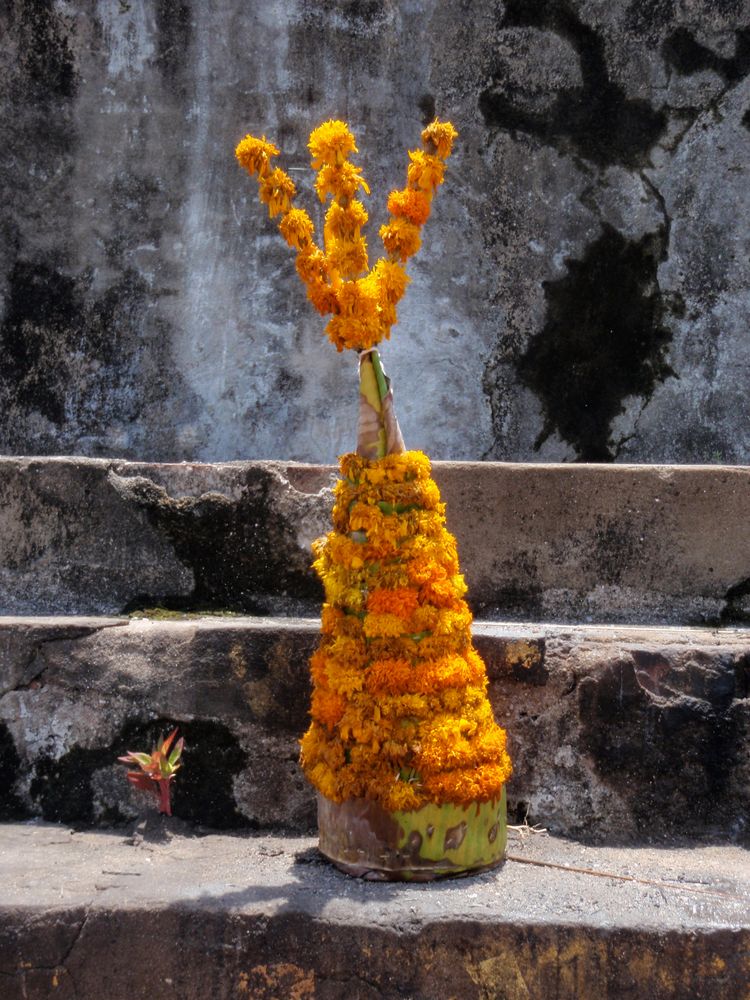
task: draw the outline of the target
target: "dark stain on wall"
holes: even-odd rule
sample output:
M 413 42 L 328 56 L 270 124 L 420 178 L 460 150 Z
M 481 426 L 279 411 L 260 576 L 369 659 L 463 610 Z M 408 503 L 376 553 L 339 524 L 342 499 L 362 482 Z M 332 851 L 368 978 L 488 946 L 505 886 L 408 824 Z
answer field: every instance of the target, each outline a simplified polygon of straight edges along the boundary
M 124 610 L 128 612 L 156 604 L 173 610 L 230 610 L 253 614 L 273 613 L 284 600 L 303 601 L 310 610 L 318 606 L 323 598 L 321 585 L 310 568 L 308 554 L 301 551 L 296 539 L 296 526 L 278 506 L 278 494 L 273 488 L 273 474 L 262 469 L 251 469 L 240 499 L 234 500 L 218 493 L 208 493 L 198 497 L 171 498 L 163 488 L 144 478 L 123 480 L 121 486 L 128 498 L 144 508 L 149 519 L 161 533 L 166 533 L 173 543 L 177 556 L 194 574 L 195 588 L 188 597 L 141 595 L 131 601 Z M 265 531 L 257 531 L 257 525 L 265 525 Z
M 317 21 L 322 15 L 333 16 L 338 19 L 342 19 L 350 31 L 355 31 L 359 25 L 370 28 L 375 26 L 387 19 L 394 5 L 392 0 L 312 0 L 307 0 L 303 14 L 307 16 L 314 16 Z
M 158 387 L 145 386 L 134 369 L 143 345 L 138 331 L 140 312 L 149 295 L 145 282 L 134 269 L 126 269 L 122 276 L 98 296 L 91 296 L 91 273 L 70 274 L 53 258 L 46 260 L 16 260 L 9 275 L 7 305 L 0 331 L 0 388 L 27 413 L 37 411 L 60 428 L 70 419 L 82 428 L 99 429 L 100 422 L 116 415 L 130 420 L 137 414 L 141 395 Z M 90 372 L 93 384 L 91 394 L 86 393 L 86 371 Z
M 719 625 L 745 625 L 750 623 L 750 576 L 729 588 L 725 595 L 725 606 L 721 612 Z
M 578 685 L 578 704 L 582 730 L 582 751 L 587 752 L 601 777 L 630 804 L 645 840 L 670 832 L 687 836 L 728 827 L 736 832 L 742 829 L 736 799 L 725 794 L 730 773 L 740 751 L 740 735 L 732 707 L 736 694 L 736 666 L 730 659 L 711 670 L 698 657 L 670 668 L 654 670 L 651 653 L 635 651 L 630 657 L 607 668 L 601 675 L 583 678 Z M 674 776 L 678 771 L 681 775 L 679 791 Z M 633 738 L 639 732 L 643 739 Z
M 629 241 L 606 223 L 601 236 L 590 245 L 583 260 L 567 259 L 567 275 L 557 280 L 544 283 L 547 306 L 544 328 L 532 337 L 517 365 L 520 381 L 537 394 L 544 408 L 544 424 L 535 444 L 536 450 L 555 431 L 576 449 L 578 461 L 612 461 L 617 451 L 610 438 L 610 423 L 623 409 L 623 400 L 630 395 L 649 399 L 657 383 L 674 374 L 666 359 L 672 332 L 662 323 L 668 309 L 657 284 L 657 268 L 666 251 L 666 232 L 663 227 L 635 242 Z
M 425 126 L 431 123 L 434 119 L 436 115 L 436 103 L 434 95 L 425 92 L 420 98 L 418 102 L 418 107 L 421 114 L 421 121 Z
M 182 0 L 156 0 L 155 13 L 157 32 L 157 64 L 167 80 L 175 84 L 188 60 L 192 30 L 192 17 L 191 4 Z
M 65 375 L 60 366 L 67 366 L 67 342 L 70 331 L 83 327 L 83 302 L 76 280 L 44 262 L 16 261 L 9 278 L 9 292 L 4 320 L 0 329 L 0 381 L 15 389 L 15 398 L 27 412 L 36 410 L 60 427 L 65 418 Z
M 651 40 L 659 37 L 666 26 L 673 22 L 675 0 L 650 0 L 646 2 L 642 0 L 630 0 L 625 17 L 625 24 L 628 30 L 637 36 Z
M 547 110 L 536 112 L 520 106 L 504 80 L 496 74 L 490 86 L 479 95 L 479 108 L 487 126 L 528 133 L 565 152 L 574 152 L 599 165 L 620 164 L 631 167 L 646 164 L 650 150 L 663 133 L 667 122 L 667 114 L 654 108 L 645 100 L 627 98 L 623 89 L 609 78 L 603 40 L 594 29 L 581 20 L 568 0 L 507 0 L 501 27 L 532 27 L 553 32 L 572 45 L 579 57 L 583 86 L 560 90 Z
M 221 723 L 205 720 L 183 722 L 162 718 L 149 722 L 133 721 L 124 726 L 118 738 L 106 747 L 88 748 L 74 747 L 58 759 L 48 756 L 38 758 L 30 790 L 31 798 L 37 802 L 44 820 L 89 825 L 95 823 L 93 777 L 97 770 L 109 767 L 130 750 L 149 750 L 176 726 L 185 740 L 184 764 L 175 780 L 172 797 L 173 811 L 177 817 L 217 829 L 232 829 L 251 825 L 237 810 L 232 789 L 233 778 L 246 766 L 246 756 L 234 735 Z M 125 819 L 113 808 L 102 818 L 106 822 L 117 822 Z M 126 781 L 126 766 L 122 765 L 122 781 Z
M 17 34 L 19 51 L 18 68 L 25 87 L 32 87 L 35 99 L 45 102 L 54 97 L 69 99 L 76 95 L 78 80 L 74 57 L 69 44 L 66 29 L 61 16 L 56 10 L 54 0 L 17 0 L 11 3 L 9 11 L 9 25 L 12 32 Z M 23 99 L 28 100 L 30 95 L 26 92 Z
M 26 818 L 28 812 L 15 791 L 15 785 L 20 773 L 21 762 L 11 734 L 5 722 L 0 722 L 0 821 L 10 821 Z
M 750 131 L 750 108 L 748 108 L 743 115 L 741 121 L 744 126 Z
M 681 75 L 688 75 L 706 70 L 714 71 L 728 84 L 736 83 L 750 73 L 750 28 L 744 28 L 736 32 L 735 54 L 730 57 L 720 56 L 709 48 L 696 40 L 688 28 L 680 27 L 670 34 L 663 44 L 662 53 L 669 66 Z

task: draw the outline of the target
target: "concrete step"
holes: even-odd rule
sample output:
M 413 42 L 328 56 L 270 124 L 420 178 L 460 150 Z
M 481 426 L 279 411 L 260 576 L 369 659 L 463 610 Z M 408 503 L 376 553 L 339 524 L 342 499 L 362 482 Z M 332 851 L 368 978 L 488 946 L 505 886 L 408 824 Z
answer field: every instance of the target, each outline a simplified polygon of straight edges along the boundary
M 747 1000 L 750 980 L 750 856 L 738 847 L 642 848 L 596 848 L 542 834 L 510 830 L 508 859 L 500 869 L 476 877 L 419 885 L 366 883 L 342 875 L 321 859 L 311 838 L 215 835 L 200 837 L 166 833 L 163 840 L 130 838 L 114 833 L 75 832 L 63 826 L 11 824 L 0 826 L 0 988 L 4 1000 L 106 997 L 110 1000 L 194 998 L 217 1000 L 396 1000 L 486 1000 L 491 997 L 533 1000 L 689 1000 Z
M 178 620 L 79 618 L 2 618 L 0 631 L 0 819 L 31 817 L 87 825 L 131 821 L 143 806 L 114 760 L 128 749 L 144 749 L 170 726 L 178 724 L 187 741 L 185 765 L 175 785 L 175 811 L 184 819 L 219 829 L 250 827 L 305 832 L 314 828 L 313 797 L 297 766 L 298 739 L 306 726 L 309 697 L 308 658 L 317 641 L 317 620 L 226 617 L 184 617 Z M 509 787 L 510 816 L 592 842 L 658 842 L 683 836 L 747 842 L 750 833 L 750 630 L 479 622 L 475 627 L 475 641 L 487 664 L 493 708 L 509 732 L 515 771 Z
M 310 569 L 310 541 L 328 529 L 334 468 L 279 462 L 238 462 L 218 464 L 149 464 L 85 458 L 0 458 L 0 614 L 110 614 L 153 605 L 200 610 L 231 609 L 252 614 L 318 614 L 322 592 Z M 449 527 L 455 534 L 474 612 L 489 619 L 692 624 L 750 622 L 750 468 L 713 466 L 535 465 L 435 462 L 434 473 L 446 502 Z

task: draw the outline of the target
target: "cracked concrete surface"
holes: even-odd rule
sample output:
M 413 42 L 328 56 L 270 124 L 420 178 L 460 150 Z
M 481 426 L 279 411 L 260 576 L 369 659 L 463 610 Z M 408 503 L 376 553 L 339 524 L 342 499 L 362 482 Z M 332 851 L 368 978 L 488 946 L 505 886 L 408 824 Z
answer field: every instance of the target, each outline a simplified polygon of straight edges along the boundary
M 471 878 L 419 886 L 363 883 L 341 875 L 319 857 L 311 838 L 188 836 L 168 832 L 163 842 L 128 840 L 115 833 L 83 833 L 52 825 L 0 826 L 0 877 L 5 888 L 0 906 L 0 980 L 7 1000 L 50 995 L 74 998 L 103 994 L 115 1000 L 137 997 L 209 996 L 221 1000 L 247 995 L 263 1000 L 281 997 L 378 1000 L 395 998 L 475 1000 L 501 995 L 583 1000 L 626 995 L 636 989 L 660 1000 L 677 1000 L 698 987 L 702 1000 L 744 996 L 748 973 L 750 879 L 746 851 L 718 846 L 647 849 L 592 848 L 524 830 L 510 831 L 508 859 L 501 869 Z M 155 939 L 180 946 L 157 947 Z

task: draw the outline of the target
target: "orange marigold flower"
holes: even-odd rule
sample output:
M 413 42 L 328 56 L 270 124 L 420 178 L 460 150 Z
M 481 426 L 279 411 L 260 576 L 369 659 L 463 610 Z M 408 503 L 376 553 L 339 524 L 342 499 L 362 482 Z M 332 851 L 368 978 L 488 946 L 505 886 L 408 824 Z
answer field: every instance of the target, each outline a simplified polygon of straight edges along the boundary
M 421 239 L 419 233 L 419 228 L 404 218 L 395 218 L 390 224 L 381 226 L 379 233 L 386 250 L 390 255 L 404 261 L 417 252 L 421 244 Z
M 316 170 L 326 164 L 340 166 L 352 152 L 358 152 L 353 135 L 345 122 L 338 120 L 329 120 L 312 131 L 309 138 L 308 147 L 312 156 L 311 165 Z
M 366 669 L 365 685 L 367 690 L 372 694 L 401 694 L 408 691 L 412 672 L 412 668 L 409 660 L 392 658 L 373 660 Z
M 443 802 L 480 802 L 499 799 L 504 785 L 512 774 L 512 768 L 507 753 L 499 762 L 483 764 L 477 767 L 463 768 L 423 775 L 422 780 L 428 797 L 439 804 Z
M 438 157 L 443 160 L 447 159 L 451 155 L 453 143 L 459 134 L 450 122 L 441 122 L 436 119 L 432 123 L 425 128 L 421 134 L 422 143 L 426 146 L 433 146 Z
M 279 224 L 279 229 L 287 244 L 295 249 L 300 250 L 308 246 L 314 236 L 314 225 L 311 218 L 304 209 L 292 208 L 284 215 Z
M 342 621 L 345 616 L 341 610 L 328 604 L 324 604 L 321 613 L 321 632 L 330 634 L 335 633 L 336 629 L 341 627 Z
M 387 204 L 388 211 L 395 216 L 404 218 L 417 226 L 422 226 L 430 215 L 430 198 L 423 190 L 408 189 L 395 190 L 390 193 Z
M 325 256 L 319 248 L 314 246 L 309 246 L 297 255 L 295 265 L 298 273 L 305 283 L 313 280 L 324 281 L 328 280 L 328 269 Z
M 414 590 L 406 588 L 398 589 L 376 589 L 370 592 L 367 598 L 367 608 L 370 613 L 381 614 L 392 614 L 404 619 L 410 618 L 418 605 L 418 594 Z
M 257 174 L 261 179 L 270 171 L 270 161 L 271 157 L 279 155 L 279 149 L 272 143 L 266 140 L 265 136 L 259 139 L 251 135 L 246 135 L 238 144 L 235 151 L 236 160 L 252 175 Z
M 409 151 L 410 163 L 407 173 L 409 185 L 416 189 L 432 193 L 444 180 L 445 165 L 439 158 L 419 150 Z
M 344 713 L 346 702 L 339 694 L 317 687 L 313 692 L 311 702 L 311 716 L 331 729 L 339 722 Z

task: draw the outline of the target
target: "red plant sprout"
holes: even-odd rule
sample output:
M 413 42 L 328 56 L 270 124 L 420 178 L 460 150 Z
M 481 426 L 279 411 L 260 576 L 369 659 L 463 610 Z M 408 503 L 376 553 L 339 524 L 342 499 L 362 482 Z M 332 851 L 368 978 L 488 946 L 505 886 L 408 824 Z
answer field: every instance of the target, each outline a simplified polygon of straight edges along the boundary
M 126 779 L 139 789 L 157 795 L 159 813 L 172 816 L 171 805 L 170 786 L 180 765 L 179 761 L 184 747 L 184 739 L 180 738 L 170 751 L 173 741 L 178 731 L 176 727 L 165 739 L 160 739 L 156 747 L 150 754 L 128 751 L 127 755 L 118 758 L 118 760 L 129 765 L 134 765 L 141 770 L 128 770 Z

